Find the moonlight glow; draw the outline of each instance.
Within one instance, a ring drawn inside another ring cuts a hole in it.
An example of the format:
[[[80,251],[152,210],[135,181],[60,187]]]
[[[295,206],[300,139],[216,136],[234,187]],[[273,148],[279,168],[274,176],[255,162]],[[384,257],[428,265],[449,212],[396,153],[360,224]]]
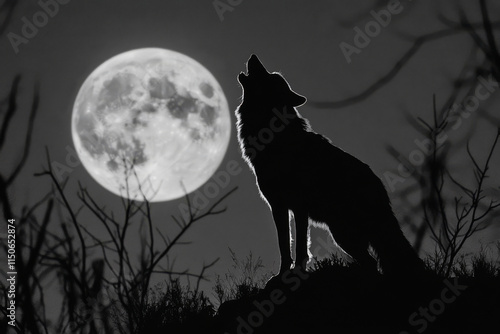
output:
[[[138,49],[121,54],[103,63],[87,78],[80,90],[75,102],[72,119],[72,135],[75,146],[82,163],[93,178],[104,187],[115,194],[127,197],[126,182],[128,178],[128,198],[141,200],[139,185],[149,201],[165,201],[181,197],[202,185],[213,175],[224,157],[230,137],[230,118],[227,102],[221,87],[211,73],[196,61],[179,53],[163,49]],[[131,164],[136,174],[131,174]]]

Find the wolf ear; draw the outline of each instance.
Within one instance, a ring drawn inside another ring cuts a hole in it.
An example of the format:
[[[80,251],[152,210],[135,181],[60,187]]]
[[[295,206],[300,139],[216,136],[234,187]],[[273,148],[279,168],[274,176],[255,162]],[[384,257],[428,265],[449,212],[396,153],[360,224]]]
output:
[[[297,107],[303,105],[307,100],[307,98],[294,92],[295,91],[290,91],[289,101],[290,101],[292,106],[295,107]]]
[[[256,55],[254,54],[253,53],[247,62],[247,72],[250,76],[250,74],[260,75],[265,74],[270,74],[267,70]]]

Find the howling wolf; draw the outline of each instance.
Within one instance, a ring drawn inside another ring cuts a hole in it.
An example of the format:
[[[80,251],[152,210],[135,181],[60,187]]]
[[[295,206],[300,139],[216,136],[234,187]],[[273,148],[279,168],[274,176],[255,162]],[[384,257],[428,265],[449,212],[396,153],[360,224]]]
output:
[[[309,221],[330,231],[336,243],[361,266],[370,270],[377,270],[377,262],[368,252],[370,244],[377,254],[382,272],[389,275],[420,272],[424,268],[422,263],[403,234],[392,211],[388,195],[381,181],[366,164],[335,146],[325,137],[314,132],[307,121],[294,108],[306,103],[306,98],[294,92],[281,74],[268,72],[256,56],[252,55],[247,63],[247,73],[239,73],[238,80],[243,90],[242,102],[236,110],[238,137],[243,156],[255,174],[260,192],[270,207],[277,231],[281,258],[280,275],[291,267],[292,261],[290,246],[290,217],[294,217],[296,232],[296,250],[295,265],[304,268],[308,258],[308,247]]]

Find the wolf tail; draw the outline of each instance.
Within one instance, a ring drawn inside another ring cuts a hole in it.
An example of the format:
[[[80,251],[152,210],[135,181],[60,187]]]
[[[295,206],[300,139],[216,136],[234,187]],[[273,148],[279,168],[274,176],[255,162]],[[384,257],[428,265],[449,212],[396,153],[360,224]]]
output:
[[[391,209],[389,213],[378,217],[384,217],[383,221],[379,221],[376,225],[377,229],[372,235],[371,245],[377,254],[379,259],[380,265],[384,274],[396,276],[404,274],[413,275],[419,275],[424,274],[426,267],[406,238],[401,230],[398,222]]]

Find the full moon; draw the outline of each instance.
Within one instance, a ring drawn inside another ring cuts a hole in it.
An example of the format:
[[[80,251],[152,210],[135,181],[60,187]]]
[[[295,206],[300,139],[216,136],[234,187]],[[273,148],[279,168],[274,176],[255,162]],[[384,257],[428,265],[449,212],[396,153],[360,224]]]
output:
[[[74,105],[72,117],[72,137],[78,155],[85,168],[98,183],[111,192],[120,196],[136,200],[146,199],[153,202],[166,201],[179,198],[197,189],[211,177],[222,161],[229,143],[231,125],[227,101],[220,86],[212,74],[198,62],[180,53],[164,49],[148,48],[129,51],[118,55],[105,62],[92,72],[80,89]]]

